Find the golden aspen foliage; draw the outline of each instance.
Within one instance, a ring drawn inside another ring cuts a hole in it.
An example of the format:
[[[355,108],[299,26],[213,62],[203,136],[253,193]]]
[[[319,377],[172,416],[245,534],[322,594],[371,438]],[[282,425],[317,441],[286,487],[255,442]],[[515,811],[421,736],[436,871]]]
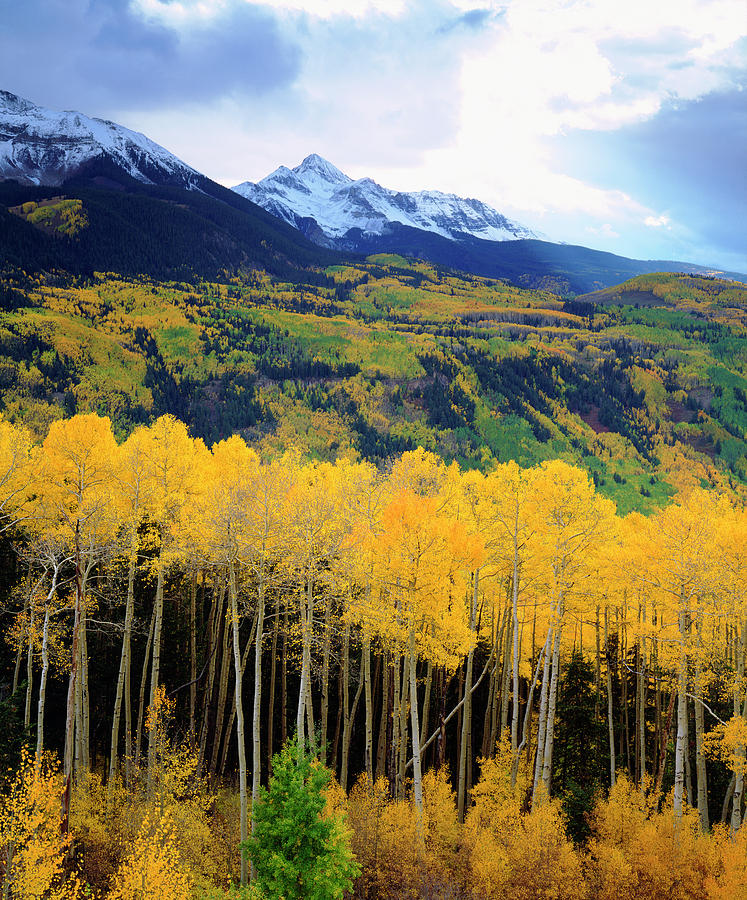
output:
[[[705,879],[718,865],[717,843],[709,836],[702,833],[697,811],[686,805],[679,816],[674,809],[672,797],[668,797],[661,812],[656,811],[656,797],[645,795],[621,772],[607,799],[598,802],[591,816],[592,838],[588,847],[587,875],[593,897],[605,900],[628,896],[641,900],[695,900],[705,895]]]
[[[29,431],[23,426],[12,424],[0,418],[0,531],[4,530],[20,518],[24,518],[26,513],[27,491],[34,474],[32,466],[32,439]]]
[[[465,601],[469,572],[479,565],[483,552],[480,540],[468,532],[464,524],[453,518],[439,513],[437,499],[420,496],[405,488],[397,493],[382,512],[380,535],[370,535],[375,560],[374,579],[386,601],[373,614],[375,620],[369,623],[375,632],[404,653],[410,633],[414,634],[417,654],[452,669],[468,650],[474,637],[469,626]]]
[[[61,828],[61,800],[64,787],[64,780],[53,757],[47,754],[37,760],[24,750],[18,771],[7,795],[0,795],[0,894],[9,900],[78,900],[82,895],[80,882],[76,875],[67,873],[65,862],[72,840],[71,836],[63,834]]]
[[[103,786],[99,777],[93,774],[76,782],[71,825],[82,852],[82,863],[88,882],[102,889],[112,871],[117,870],[115,899],[138,897],[138,878],[149,872],[159,873],[167,891],[173,880],[174,891],[187,880],[194,888],[207,891],[216,885],[226,885],[238,856],[238,838],[227,828],[216,797],[198,771],[197,752],[187,744],[173,741],[170,734],[174,726],[174,702],[160,685],[156,691],[155,702],[148,708],[147,719],[153,753],[149,770],[134,770],[132,784],[127,789],[117,775],[115,786]],[[179,894],[185,899],[193,894]]]
[[[181,861],[174,824],[169,815],[165,814],[152,821],[148,816],[143,821],[136,838],[131,852],[123,861],[114,878],[112,889],[107,896],[107,900],[186,900],[191,894],[191,883]],[[178,844],[182,844],[183,836],[179,833]]]
[[[736,715],[724,722],[717,725],[706,734],[704,739],[705,751],[710,757],[721,760],[732,772],[743,775],[747,775],[747,760],[745,760],[745,747],[747,747],[747,720],[740,715]]]
[[[449,782],[449,771],[445,767],[438,771],[430,770],[423,775],[423,814],[421,823],[411,797],[391,799],[385,778],[371,783],[364,772],[348,794],[347,821],[351,831],[351,846],[361,870],[356,888],[366,896],[377,896],[384,900],[438,896],[464,882],[467,876],[461,851],[461,827],[458,823],[455,796]]]
[[[496,758],[481,760],[481,777],[472,792],[473,803],[465,824],[465,849],[468,854],[473,883],[478,895],[489,900],[512,897],[528,900],[536,898],[556,898],[560,900],[580,900],[587,896],[580,858],[566,835],[564,822],[557,801],[545,802],[532,813],[522,812],[522,801],[527,782],[527,773],[521,770],[515,786],[511,784],[511,745],[504,741],[499,747]]]
[[[708,900],[732,900],[747,896],[747,830],[743,826],[733,835],[727,826],[719,824],[714,830],[713,839],[715,841],[718,854],[718,866],[705,879],[705,892],[704,897]]]

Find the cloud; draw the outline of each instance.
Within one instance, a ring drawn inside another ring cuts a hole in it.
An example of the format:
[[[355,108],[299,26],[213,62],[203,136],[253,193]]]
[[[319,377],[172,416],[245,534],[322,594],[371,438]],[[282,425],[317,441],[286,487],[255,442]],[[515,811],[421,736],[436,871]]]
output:
[[[599,237],[611,239],[616,239],[620,237],[620,233],[616,231],[610,223],[604,223],[600,226],[587,226],[586,230],[591,234]]]
[[[300,55],[297,45],[284,35],[273,12],[245,3],[223,4],[196,29],[181,30],[161,20],[145,16],[125,0],[27,0],[18,4],[7,4],[0,36],[0,77],[3,87],[47,105],[68,108],[76,106],[86,113],[113,116],[119,110],[167,107],[187,103],[204,103],[230,93],[257,97],[292,83],[300,70]],[[166,4],[164,9],[177,8],[179,4]]]
[[[614,185],[639,198],[652,211],[642,218],[649,232],[656,222],[659,230],[665,231],[678,224],[686,226],[700,246],[718,248],[743,260],[731,263],[734,268],[747,268],[744,250],[744,211],[747,200],[744,149],[747,144],[747,89],[733,88],[690,101],[671,101],[663,105],[657,115],[614,132],[576,133],[553,141],[557,165],[564,170],[600,187]],[[666,223],[657,210],[666,210]]]
[[[644,220],[644,224],[649,227],[658,228],[669,226],[671,221],[669,216],[663,214],[658,216],[647,216]]]

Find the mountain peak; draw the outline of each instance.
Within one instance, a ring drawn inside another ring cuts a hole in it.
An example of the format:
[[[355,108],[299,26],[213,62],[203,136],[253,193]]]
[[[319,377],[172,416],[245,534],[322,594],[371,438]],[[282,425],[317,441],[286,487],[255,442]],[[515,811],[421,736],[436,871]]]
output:
[[[4,90],[0,90],[0,111],[4,113],[12,114],[16,115],[26,113],[35,108],[35,105],[29,101],[9,91]]]
[[[301,176],[311,173],[315,173],[327,181],[340,184],[349,183],[351,179],[331,163],[316,153],[312,153],[305,157],[303,161],[297,166],[293,170],[296,174]]]

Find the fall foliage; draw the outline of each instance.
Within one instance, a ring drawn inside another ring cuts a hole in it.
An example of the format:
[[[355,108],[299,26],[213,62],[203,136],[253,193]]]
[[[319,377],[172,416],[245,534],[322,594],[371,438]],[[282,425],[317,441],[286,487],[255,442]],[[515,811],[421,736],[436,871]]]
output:
[[[268,897],[430,897],[498,898],[737,897],[744,888],[744,780],[747,769],[747,603],[747,513],[740,498],[722,485],[684,487],[669,505],[649,515],[621,515],[585,471],[557,458],[527,467],[495,462],[486,473],[459,468],[422,449],[405,452],[387,468],[342,455],[335,463],[309,459],[296,450],[265,455],[236,435],[209,447],[167,415],[117,443],[109,419],[90,413],[53,423],[41,444],[22,428],[0,421],[0,514],[12,562],[3,622],[18,717],[8,706],[8,741],[15,729],[27,746],[0,789],[0,886],[6,898],[103,898]],[[330,862],[317,878],[308,860],[327,854]]]

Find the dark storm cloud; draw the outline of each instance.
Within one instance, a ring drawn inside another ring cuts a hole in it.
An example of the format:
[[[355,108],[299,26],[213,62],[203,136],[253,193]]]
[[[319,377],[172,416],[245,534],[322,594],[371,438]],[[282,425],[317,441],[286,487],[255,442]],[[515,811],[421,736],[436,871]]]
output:
[[[0,86],[40,103],[55,107],[75,106],[89,112],[99,108],[132,109],[201,102],[229,94],[253,96],[290,84],[299,73],[300,50],[283,35],[272,12],[246,4],[230,4],[201,27],[180,32],[141,17],[126,0],[0,0]]]
[[[747,196],[747,89],[708,94],[699,100],[668,105],[647,121],[612,132],[578,132],[557,140],[562,163],[573,175],[606,187],[613,186],[629,193],[653,209],[668,212],[673,220],[701,235],[705,242],[721,246],[736,253],[744,253],[745,243],[744,221]]]

